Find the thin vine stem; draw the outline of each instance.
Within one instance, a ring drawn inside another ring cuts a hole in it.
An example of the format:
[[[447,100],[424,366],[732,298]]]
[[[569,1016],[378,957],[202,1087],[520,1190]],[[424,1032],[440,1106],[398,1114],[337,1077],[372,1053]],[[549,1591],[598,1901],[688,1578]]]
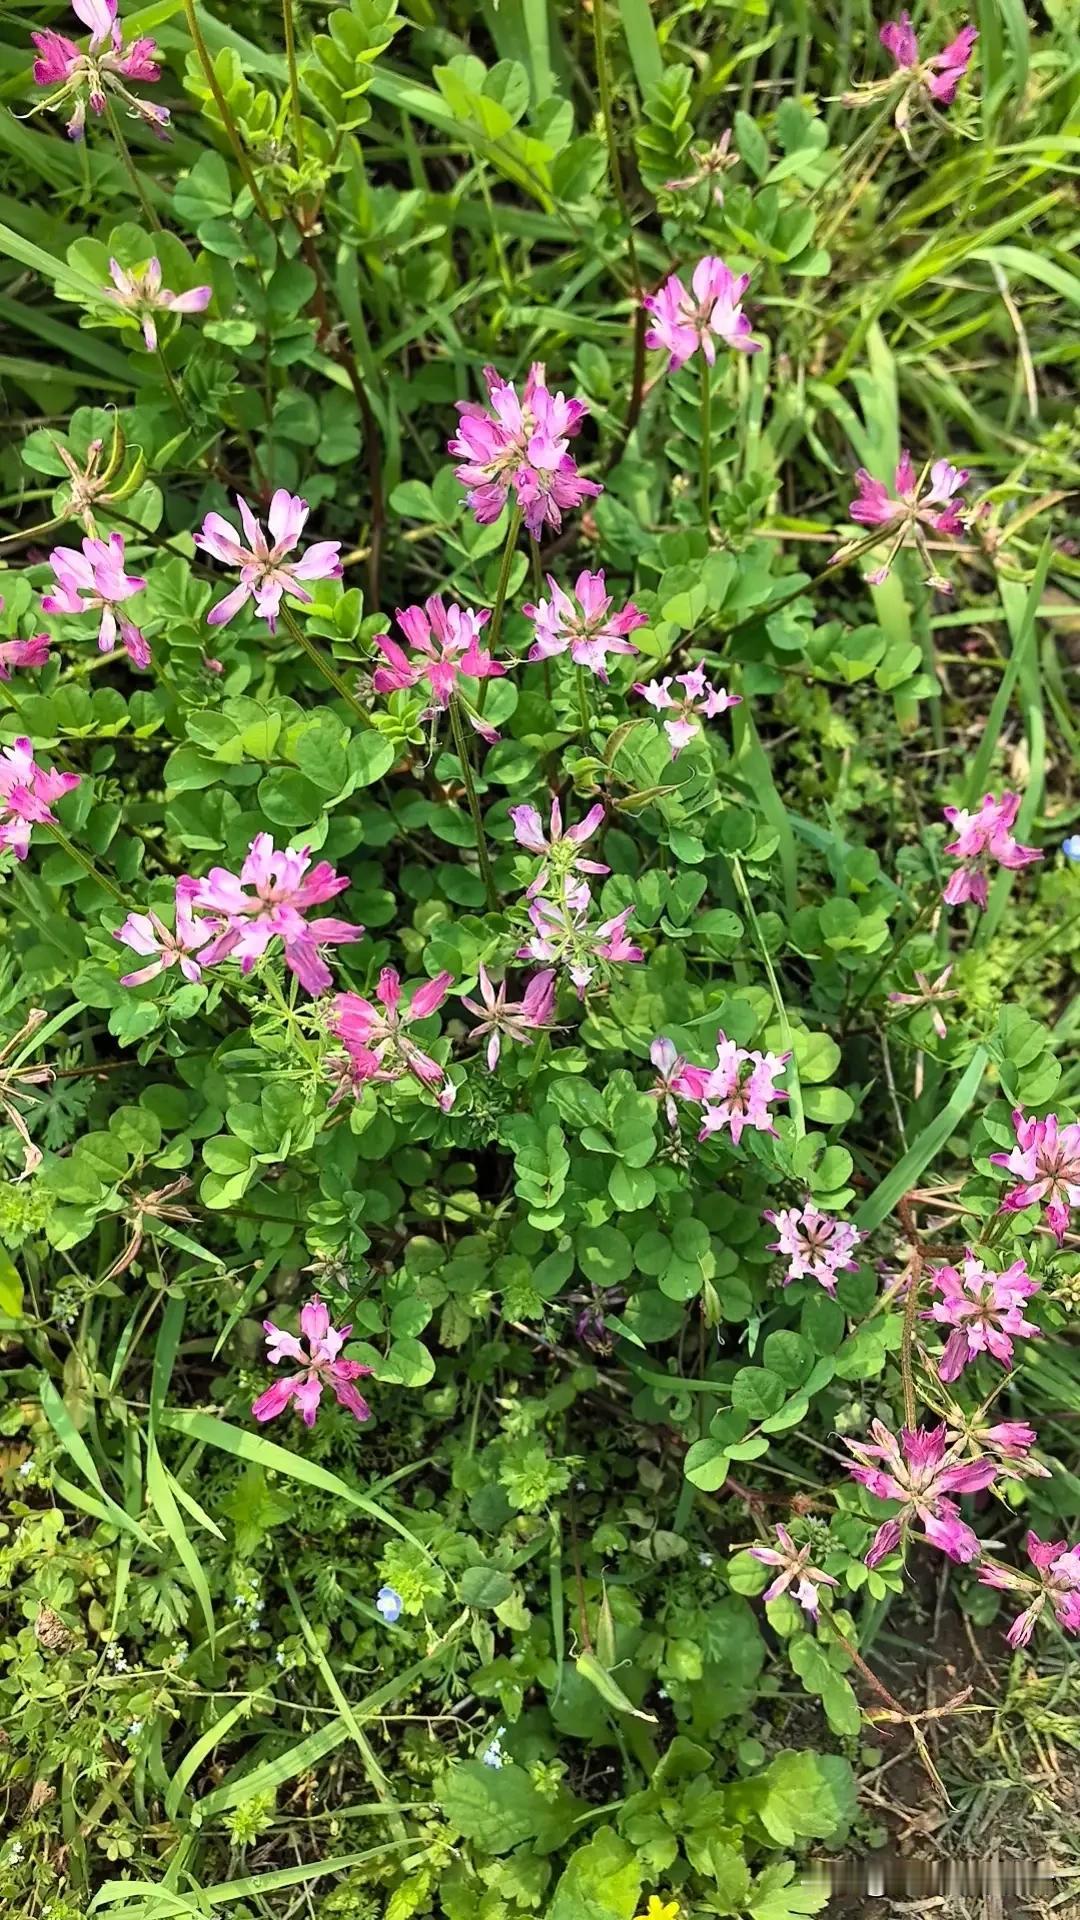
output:
[[[218,80],[212,59],[196,13],[194,0],[183,0],[186,23],[202,69],[235,156],[241,175],[251,195],[255,209],[261,219],[270,224],[270,215],[243,147],[236,123]]]
[[[158,232],[163,231],[162,224],[144,189],[112,101],[106,92],[104,96],[106,116],[118,153],[133,190],[152,229]]]
[[[373,724],[370,716],[357,696],[349,687],[330,662],[303,630],[283,599],[280,609],[281,618],[292,639],[301,647],[321,675],[346,703],[364,728],[370,729]]]
[[[451,697],[449,707],[451,726],[455,749],[461,767],[467,800],[474,827],[479,865],[489,907],[493,912],[498,910],[499,902],[486,844],[486,839],[469,750],[462,723],[457,698]]]

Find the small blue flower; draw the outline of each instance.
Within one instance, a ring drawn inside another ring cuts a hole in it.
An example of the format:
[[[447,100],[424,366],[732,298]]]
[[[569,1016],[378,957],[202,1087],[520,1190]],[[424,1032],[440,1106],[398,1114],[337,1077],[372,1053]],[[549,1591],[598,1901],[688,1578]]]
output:
[[[1067,859],[1073,863],[1080,864],[1080,834],[1074,834],[1064,840],[1061,850]]]
[[[402,1596],[390,1586],[384,1586],[379,1589],[375,1604],[378,1612],[388,1624],[394,1624],[400,1619],[403,1609]]]

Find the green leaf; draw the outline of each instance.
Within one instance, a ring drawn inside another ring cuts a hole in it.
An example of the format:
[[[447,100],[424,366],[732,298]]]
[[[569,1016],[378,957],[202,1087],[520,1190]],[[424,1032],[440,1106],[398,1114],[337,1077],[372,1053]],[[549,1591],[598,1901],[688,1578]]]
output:
[[[634,1920],[642,1885],[642,1870],[633,1847],[610,1827],[601,1827],[591,1840],[572,1854],[556,1886],[547,1914],[547,1920]]]
[[[514,1592],[514,1583],[511,1577],[500,1569],[489,1566],[475,1566],[467,1569],[462,1575],[458,1585],[459,1597],[464,1605],[484,1609],[493,1609],[503,1604]]]
[[[592,1652],[586,1651],[581,1654],[575,1662],[576,1670],[600,1695],[608,1705],[617,1712],[631,1715],[637,1719],[655,1724],[656,1716],[636,1707],[619,1686],[612,1676]]]

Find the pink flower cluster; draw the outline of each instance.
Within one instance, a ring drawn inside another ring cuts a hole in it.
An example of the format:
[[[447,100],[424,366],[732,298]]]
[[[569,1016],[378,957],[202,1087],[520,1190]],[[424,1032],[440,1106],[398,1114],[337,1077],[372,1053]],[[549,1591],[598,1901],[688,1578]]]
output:
[[[564,831],[561,803],[553,796],[547,835],[539,811],[531,805],[510,808],[517,844],[542,858],[542,865],[526,891],[532,932],[516,955],[565,972],[581,999],[594,976],[598,960],[616,963],[642,961],[644,952],[628,938],[627,929],[632,913],[630,906],[599,924],[591,918],[592,898],[583,874],[602,876],[610,871],[606,865],[583,857],[580,850],[604,820],[604,807],[599,804],[590,809],[582,821]]]
[[[1040,850],[1017,843],[1012,833],[1021,802],[1017,793],[1005,792],[999,802],[992,793],[985,796],[978,811],[974,813],[962,808],[946,807],[943,814],[956,831],[956,838],[946,845],[945,853],[959,862],[946,883],[942,896],[946,904],[955,905],[970,901],[983,911],[987,908],[989,876],[992,867],[1016,870],[1043,858]]]
[[[80,775],[42,768],[35,760],[33,744],[29,738],[19,736],[12,745],[0,750],[0,850],[11,851],[19,861],[27,858],[33,825],[38,824],[57,824],[51,807],[54,802],[80,784]]]
[[[602,492],[600,485],[583,477],[568,450],[569,441],[577,435],[588,410],[587,402],[548,391],[545,365],[536,362],[531,368],[521,395],[490,366],[484,368],[490,407],[467,401],[456,403],[460,422],[447,450],[462,463],[455,470],[477,522],[486,525],[497,520],[509,498],[521,510],[528,533],[538,540],[545,524],[559,530],[563,514]]]
[[[926,583],[945,593],[952,592],[951,583],[937,572],[926,541],[927,530],[953,537],[964,531],[964,522],[956,500],[970,477],[967,469],[958,469],[942,458],[930,466],[929,485],[924,491],[923,477],[917,475],[909,453],[905,449],[894,472],[894,493],[862,467],[855,472],[858,494],[849,509],[850,519],[867,528],[896,528],[885,559],[866,576],[870,584],[879,585],[885,581],[900,550],[909,539],[913,542],[926,569]],[[835,558],[846,557],[843,548]]]
[[[663,722],[671,747],[671,759],[676,759],[681,751],[702,731],[702,723],[715,717],[740,704],[743,696],[730,694],[722,687],[714,687],[707,678],[704,667],[700,664],[687,672],[644,683],[635,683],[634,691],[642,696],[656,712],[667,715]],[[684,690],[681,695],[671,693],[672,680]]]
[[[777,1576],[765,1590],[762,1597],[767,1602],[773,1601],[793,1587],[795,1599],[813,1621],[817,1621],[820,1605],[819,1590],[822,1585],[837,1589],[839,1583],[835,1578],[810,1564],[812,1549],[810,1545],[797,1547],[786,1527],[779,1523],[774,1530],[778,1544],[776,1548],[758,1545],[749,1549],[751,1556],[763,1564],[780,1570]]]
[[[344,1043],[347,1058],[340,1092],[347,1086],[356,1091],[366,1083],[394,1083],[408,1076],[429,1092],[434,1092],[442,1112],[451,1111],[457,1091],[442,1065],[421,1049],[408,1030],[413,1025],[430,1017],[442,1004],[453,982],[453,975],[445,971],[417,987],[407,1005],[402,1003],[402,981],[396,969],[387,966],[380,974],[374,1001],[348,991],[335,996],[329,1030]]]
[[[871,1421],[871,1441],[845,1441],[856,1462],[847,1469],[875,1498],[901,1503],[899,1514],[881,1524],[865,1557],[867,1566],[874,1567],[900,1544],[910,1527],[917,1522],[928,1540],[955,1561],[967,1563],[978,1559],[981,1551],[977,1536],[962,1519],[952,1495],[978,1491],[991,1485],[999,1470],[996,1462],[986,1457],[961,1461],[955,1447],[950,1448],[945,1423],[929,1429],[902,1429],[898,1438],[878,1419]]]
[[[644,297],[644,306],[653,321],[645,337],[647,347],[667,350],[669,370],[678,370],[699,349],[710,368],[716,361],[716,340],[734,351],[753,353],[761,350],[762,343],[753,339],[750,322],[740,304],[749,284],[749,274],[734,275],[721,258],[706,255],[694,267],[689,292],[677,272],[670,275],[656,294]]]
[[[702,1105],[699,1141],[726,1130],[737,1146],[746,1127],[776,1135],[772,1114],[772,1102],[787,1099],[787,1093],[774,1083],[792,1055],[742,1049],[719,1030],[716,1039],[717,1064],[713,1069],[687,1062],[667,1036],[657,1037],[650,1046],[650,1058],[658,1073],[650,1091],[662,1102],[670,1127],[678,1126],[678,1101]]]
[[[784,1253],[789,1264],[781,1284],[785,1286],[803,1277],[813,1278],[830,1294],[835,1293],[838,1272],[856,1270],[857,1263],[850,1256],[865,1236],[851,1224],[823,1214],[808,1197],[802,1208],[787,1208],[779,1211],[765,1210],[763,1217],[777,1228],[778,1240],[770,1245],[770,1250]]]
[[[648,616],[630,602],[618,614],[611,614],[612,597],[606,593],[604,571],[593,573],[586,570],[577,575],[573,598],[549,575],[550,599],[524,605],[522,612],[535,623],[536,638],[528,657],[531,661],[547,659],[569,651],[573,663],[588,668],[606,683],[608,655],[635,655],[638,651],[626,635],[648,623]]]
[[[1071,1208],[1080,1205],[1080,1122],[1061,1123],[1055,1113],[1041,1120],[1025,1116],[1020,1108],[1012,1113],[1017,1144],[1007,1153],[990,1154],[991,1162],[1016,1176],[1019,1182],[1002,1199],[1000,1211],[1012,1213],[1037,1204],[1044,1208],[1048,1226],[1061,1246],[1070,1223]]]
[[[118,609],[147,586],[146,577],[130,575],[125,572],[125,545],[123,535],[114,531],[107,540],[85,536],[80,550],[67,547],[55,547],[49,556],[54,578],[54,590],[42,596],[41,607],[47,613],[66,615],[98,614],[98,647],[103,654],[114,651],[118,634],[133,665],[141,669],[150,666],[151,650],[140,628]]]
[[[321,947],[353,942],[363,937],[364,927],[331,917],[304,918],[311,908],[341,893],[350,882],[324,861],[312,866],[310,850],[278,851],[269,833],[256,835],[238,874],[217,866],[203,879],[182,875],[175,888],[175,933],[171,933],[155,913],[131,914],[114,937],[140,954],[152,956],[150,965],[123,977],[123,984],[138,985],[177,965],[188,980],[199,981],[204,969],[232,956],[247,974],[275,940],[281,941],[285,963],[308,992],[316,996],[332,985],[332,974],[321,956]]]
[[[917,40],[909,14],[905,9],[896,22],[885,23],[879,31],[880,44],[891,54],[897,68],[905,77],[914,76],[938,105],[950,105],[955,97],[959,82],[967,70],[978,35],[977,29],[967,24],[940,52],[920,62]]]
[[[489,1072],[494,1072],[498,1064],[504,1040],[517,1044],[532,1045],[533,1034],[550,1029],[555,1005],[555,972],[549,969],[535,973],[527,983],[520,1001],[508,1001],[506,981],[494,986],[482,963],[477,970],[481,1002],[461,994],[462,1005],[477,1016],[477,1023],[467,1036],[473,1040],[486,1040],[486,1063]]]
[[[25,640],[15,637],[0,641],[0,681],[9,681],[13,669],[43,667],[49,663],[49,635],[42,633]],[[0,612],[4,610],[5,600],[0,595]]]
[[[498,731],[487,722],[467,698],[461,685],[462,676],[479,681],[505,675],[506,671],[479,642],[482,631],[491,613],[462,607],[435,594],[423,604],[397,610],[396,620],[413,651],[412,657],[386,633],[375,635],[374,642],[389,663],[375,668],[372,685],[378,694],[406,689],[425,681],[430,693],[429,713],[447,710],[452,698],[458,700],[473,729],[489,744],[498,739]]]
[[[196,547],[228,566],[240,569],[240,584],[208,612],[207,623],[214,627],[228,623],[251,598],[259,617],[265,620],[271,633],[275,632],[283,595],[306,605],[313,599],[305,583],[312,580],[341,578],[342,572],[339,541],[315,542],[299,560],[288,559],[298,544],[310,511],[306,501],[280,488],[272,496],[267,516],[269,537],[243,497],[237,494],[236,502],[244,537],[217,512],[208,513],[195,540]]]
[[[1012,1623],[1006,1635],[1009,1644],[1016,1649],[1028,1644],[1040,1615],[1048,1607],[1060,1626],[1072,1635],[1080,1634],[1080,1548],[1069,1548],[1064,1541],[1046,1542],[1030,1529],[1024,1543],[1033,1572],[1028,1574],[992,1563],[981,1566],[978,1577],[981,1583],[998,1590],[1017,1592],[1031,1596],[1025,1609]]]
[[[1028,1274],[1025,1260],[1019,1258],[1003,1272],[990,1271],[968,1250],[961,1269],[948,1265],[931,1271],[931,1286],[940,1296],[922,1317],[953,1328],[937,1366],[941,1381],[953,1382],[980,1353],[988,1353],[1007,1368],[1014,1362],[1013,1339],[1037,1336],[1041,1329],[1023,1317],[1023,1304],[1039,1290],[1039,1283]]]
[[[195,313],[204,311],[213,295],[210,285],[199,286],[182,293],[175,293],[162,286],[162,271],[160,261],[153,256],[144,264],[126,271],[114,257],[109,260],[109,271],[113,285],[106,289],[106,297],[124,312],[136,317],[141,324],[147,351],[154,352],[158,345],[156,314],[160,312]]]
[[[330,1388],[338,1402],[360,1422],[369,1420],[371,1409],[354,1384],[357,1379],[371,1374],[372,1368],[341,1356],[341,1350],[352,1330],[349,1324],[335,1330],[325,1304],[316,1296],[301,1309],[299,1319],[302,1341],[266,1319],[263,1323],[268,1361],[274,1366],[285,1360],[296,1361],[300,1371],[274,1381],[253,1403],[251,1411],[257,1422],[264,1423],[280,1415],[294,1401],[306,1427],[314,1425],[324,1386]]]
[[[111,92],[129,113],[146,121],[155,132],[163,133],[171,117],[167,109],[140,99],[130,91],[129,81],[157,82],[161,75],[155,41],[142,36],[126,47],[117,14],[119,0],[72,0],[72,10],[80,21],[92,31],[86,53],[70,39],[48,28],[30,35],[38,54],[33,67],[33,79],[38,86],[59,88],[43,104],[53,109],[72,102],[73,110],[67,125],[68,136],[76,140],[83,137],[88,106],[98,116],[106,112],[108,96]]]

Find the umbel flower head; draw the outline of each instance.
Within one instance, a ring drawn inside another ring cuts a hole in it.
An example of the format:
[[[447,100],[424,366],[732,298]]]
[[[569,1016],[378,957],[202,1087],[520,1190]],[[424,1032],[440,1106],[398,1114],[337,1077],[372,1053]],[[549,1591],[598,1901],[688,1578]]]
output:
[[[195,540],[196,547],[240,572],[240,584],[207,613],[207,623],[215,627],[228,623],[251,598],[258,614],[266,623],[274,634],[283,594],[300,603],[309,604],[313,597],[304,583],[311,580],[341,578],[340,541],[315,542],[300,559],[289,559],[298,544],[310,510],[306,501],[280,488],[272,496],[267,517],[270,539],[242,496],[235,497],[247,547],[234,527],[217,512],[208,513]]]
[[[981,1567],[978,1576],[981,1583],[993,1588],[1031,1596],[1025,1609],[1012,1623],[1006,1635],[1009,1645],[1015,1648],[1028,1645],[1040,1615],[1049,1607],[1058,1623],[1068,1634],[1080,1634],[1080,1548],[1069,1548],[1064,1541],[1045,1542],[1032,1530],[1026,1536],[1025,1547],[1033,1571],[1029,1574],[990,1563]]]
[[[959,862],[943,888],[942,898],[947,904],[954,905],[970,901],[983,911],[987,908],[989,872],[994,867],[1016,870],[1043,858],[1041,851],[1018,843],[1011,833],[1021,804],[1019,795],[1006,791],[998,801],[993,794],[985,795],[977,813],[954,807],[943,808],[945,818],[955,830],[956,838],[945,845],[945,853]]]
[[[442,1004],[453,982],[453,975],[445,971],[417,986],[409,1002],[403,1004],[401,978],[396,969],[387,966],[381,972],[373,1001],[351,992],[338,994],[333,1003],[329,1029],[345,1046],[347,1058],[347,1079],[355,1091],[365,1083],[392,1083],[409,1076],[435,1097],[443,1112],[452,1110],[456,1090],[442,1065],[421,1049],[408,1030],[415,1023],[430,1017]]]
[[[203,880],[183,875],[177,887],[178,907],[203,909],[214,921],[215,938],[201,953],[200,964],[207,967],[231,956],[239,959],[242,972],[249,973],[275,939],[281,939],[285,963],[309,993],[319,994],[332,984],[332,976],[320,954],[319,947],[355,942],[363,937],[364,927],[328,916],[305,920],[309,908],[329,900],[348,887],[350,881],[323,860],[312,866],[310,849],[276,850],[271,834],[262,833],[253,838],[239,874],[215,866]]]
[[[645,337],[647,347],[666,349],[669,370],[675,371],[700,349],[709,366],[715,364],[718,340],[731,350],[748,353],[760,351],[763,343],[752,339],[751,323],[743,312],[741,303],[749,284],[749,274],[734,275],[721,258],[708,255],[701,258],[693,270],[689,292],[677,272],[670,275],[656,294],[645,297],[643,305],[653,321]]]
[[[125,270],[114,257],[109,260],[109,271],[113,285],[105,290],[105,296],[124,312],[136,318],[142,326],[147,351],[154,351],[158,344],[156,318],[158,312],[193,313],[204,311],[213,295],[209,285],[195,287],[183,293],[175,293],[162,286],[162,271],[160,261],[154,256],[140,266]]]
[[[41,597],[42,611],[55,614],[99,614],[98,647],[103,654],[114,651],[118,634],[133,665],[146,669],[151,659],[150,648],[140,628],[118,609],[147,586],[145,576],[129,576],[125,570],[125,546],[123,534],[112,532],[107,540],[90,537],[83,538],[81,551],[67,547],[55,547],[49,556],[54,578],[54,591]]]
[[[507,1000],[507,985],[504,980],[495,988],[482,962],[477,970],[481,1002],[461,994],[462,1005],[477,1016],[477,1025],[471,1029],[468,1038],[476,1040],[486,1039],[486,1061],[489,1072],[494,1072],[500,1057],[503,1040],[530,1046],[534,1032],[546,1030],[550,1026],[555,1002],[555,972],[551,968],[534,974],[528,982],[521,1001]]]
[[[927,530],[949,536],[961,535],[965,525],[956,499],[970,477],[967,469],[958,469],[944,459],[934,462],[929,468],[929,485],[924,487],[926,475],[917,475],[910,455],[905,448],[894,472],[894,492],[862,467],[855,474],[858,492],[849,509],[849,518],[867,528],[895,528],[895,534],[884,559],[866,577],[869,584],[880,585],[885,581],[900,549],[909,541],[913,543],[926,570],[926,583],[947,594],[952,592],[952,584],[937,571],[926,542]],[[851,550],[843,547],[833,556],[834,562],[848,558]]]
[[[528,911],[533,930],[517,955],[564,971],[582,1000],[593,978],[598,960],[616,963],[643,961],[643,950],[629,939],[627,929],[633,910],[630,906],[598,924],[590,921],[591,896],[587,884],[565,879],[560,897],[553,899],[540,894],[531,900]]]
[[[1080,1122],[1060,1122],[1055,1113],[1042,1120],[1026,1116],[1019,1107],[1011,1114],[1017,1142],[1010,1152],[990,1154],[991,1162],[1017,1176],[1019,1182],[1004,1195],[999,1212],[1018,1212],[1036,1204],[1044,1207],[1048,1226],[1061,1246],[1070,1223],[1071,1208],[1080,1204]]]
[[[547,578],[551,599],[524,605],[521,611],[535,623],[536,637],[528,656],[531,661],[547,659],[569,651],[574,663],[588,668],[604,681],[608,680],[607,659],[612,654],[634,655],[639,651],[625,636],[648,623],[648,616],[630,602],[618,614],[611,614],[612,596],[606,593],[604,571],[594,573],[584,570],[578,575],[572,597],[549,574]]]
[[[835,1293],[838,1272],[856,1270],[856,1262],[849,1257],[865,1236],[853,1225],[823,1214],[808,1197],[802,1208],[766,1210],[763,1217],[778,1229],[778,1240],[769,1248],[787,1256],[788,1266],[781,1284],[785,1286],[802,1277],[812,1277],[830,1294]]]
[[[718,1132],[728,1131],[734,1144],[738,1145],[745,1128],[775,1134],[771,1106],[772,1102],[789,1098],[786,1091],[777,1087],[775,1081],[791,1057],[790,1051],[780,1055],[742,1049],[721,1031],[717,1035],[717,1066],[708,1072],[702,1095],[704,1107],[699,1138],[703,1140]]]
[[[300,1371],[274,1381],[252,1405],[252,1415],[262,1424],[281,1414],[293,1400],[306,1426],[313,1427],[324,1387],[329,1387],[338,1402],[362,1423],[370,1418],[370,1407],[354,1385],[357,1379],[371,1374],[371,1367],[341,1357],[341,1350],[352,1330],[350,1324],[335,1330],[325,1304],[316,1296],[302,1308],[299,1317],[301,1339],[280,1329],[270,1319],[263,1322],[268,1361],[275,1366],[286,1360],[297,1362]]]
[[[30,35],[38,54],[33,67],[33,79],[38,86],[58,89],[41,104],[50,109],[73,108],[66,129],[72,140],[83,137],[88,106],[97,116],[105,113],[110,93],[134,117],[143,119],[156,132],[163,135],[170,117],[167,109],[143,100],[130,91],[129,81],[156,83],[161,75],[155,41],[142,36],[125,47],[118,12],[118,0],[72,0],[72,11],[92,32],[86,52],[70,39],[48,28]]]
[[[489,744],[499,738],[498,733],[466,698],[460,684],[461,676],[480,681],[505,675],[506,671],[479,642],[482,630],[490,618],[489,611],[462,607],[435,594],[423,604],[397,610],[396,621],[413,651],[412,657],[385,632],[373,638],[388,664],[377,666],[372,678],[374,690],[380,694],[405,689],[426,682],[431,697],[428,712],[445,710],[456,697],[472,726]]]
[[[178,884],[175,901],[175,931],[171,930],[151,908],[146,913],[132,912],[114,934],[116,940],[141,955],[149,956],[149,964],[121,977],[121,986],[135,986],[145,983],[177,965],[187,982],[196,983],[202,978],[202,964],[194,956],[213,939],[218,923],[195,918],[188,892]]]
[[[576,825],[564,829],[561,805],[557,795],[552,797],[549,828],[546,835],[539,810],[530,803],[509,808],[517,844],[531,853],[542,856],[542,865],[527,890],[526,898],[530,900],[546,891],[553,881],[558,890],[571,875],[585,873],[596,876],[608,875],[610,868],[603,863],[583,857],[580,850],[603,823],[606,811],[601,803],[595,804]]]
[[[839,1583],[836,1579],[810,1564],[812,1547],[808,1544],[798,1548],[784,1525],[777,1524],[775,1528],[777,1547],[757,1546],[749,1548],[750,1555],[765,1565],[779,1569],[777,1576],[765,1590],[763,1597],[766,1602],[776,1600],[792,1586],[798,1603],[815,1622],[819,1612],[819,1590],[822,1585],[837,1588]]]
[[[459,424],[447,450],[463,463],[454,470],[479,524],[494,523],[508,501],[520,507],[527,531],[538,540],[545,524],[559,530],[563,514],[602,492],[602,486],[583,477],[568,450],[569,441],[577,435],[588,410],[587,402],[548,391],[544,363],[533,363],[520,397],[513,383],[504,380],[491,365],[483,369],[491,406],[468,401],[458,402]]]
[[[981,1353],[987,1353],[1009,1368],[1014,1361],[1013,1339],[1037,1336],[1041,1329],[1023,1317],[1023,1303],[1039,1290],[1039,1283],[1030,1276],[1022,1257],[1001,1273],[988,1269],[968,1250],[960,1269],[947,1265],[931,1271],[931,1288],[941,1296],[922,1316],[952,1329],[937,1366],[940,1380],[951,1383]]]
[[[702,723],[713,718],[742,703],[742,696],[729,694],[723,687],[714,687],[707,678],[704,667],[700,664],[687,672],[634,685],[634,691],[642,696],[655,711],[665,716],[663,723],[671,746],[671,759],[675,759],[688,743],[702,732]],[[672,694],[672,684],[683,688],[682,694]]]
[[[959,1460],[948,1446],[945,1423],[932,1428],[902,1429],[898,1437],[876,1418],[870,1423],[871,1441],[845,1441],[856,1462],[848,1467],[852,1477],[877,1498],[900,1503],[900,1512],[879,1527],[864,1562],[872,1568],[897,1547],[912,1524],[919,1524],[929,1542],[957,1562],[966,1563],[976,1559],[981,1549],[976,1534],[961,1518],[953,1494],[974,1492],[988,1487],[999,1474],[998,1462],[988,1458]]]
[[[870,105],[895,93],[898,97],[894,113],[894,123],[910,150],[909,125],[913,108],[920,106],[934,114],[954,101],[959,83],[969,65],[978,34],[974,26],[964,25],[953,40],[935,54],[920,60],[918,43],[909,14],[905,9],[896,21],[884,24],[879,31],[879,42],[893,58],[894,72],[885,79],[858,88],[843,96],[843,104],[850,106]]]
[[[42,768],[35,762],[33,742],[28,737],[18,737],[11,746],[0,750],[0,850],[9,850],[21,861],[27,857],[33,824],[56,824],[51,804],[80,784],[80,775]]]

